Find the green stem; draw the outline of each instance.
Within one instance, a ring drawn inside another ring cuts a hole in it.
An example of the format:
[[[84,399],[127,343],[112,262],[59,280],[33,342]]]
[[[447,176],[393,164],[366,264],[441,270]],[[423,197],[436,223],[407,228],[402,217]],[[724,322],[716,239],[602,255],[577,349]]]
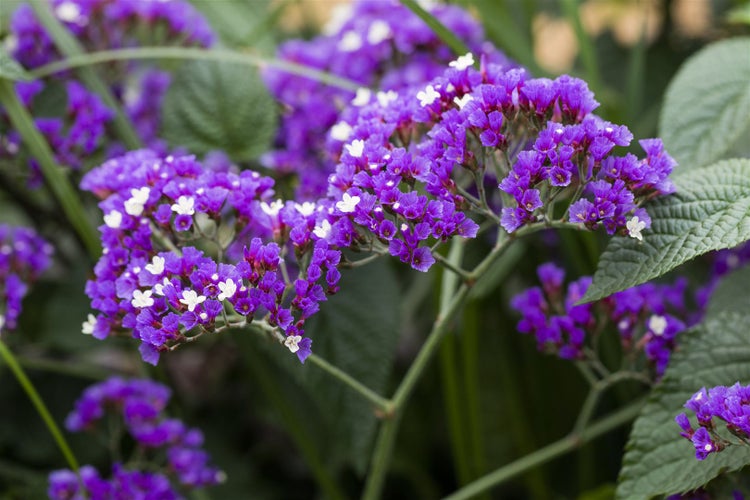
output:
[[[68,69],[121,60],[156,59],[197,60],[208,60],[249,65],[256,67],[272,67],[293,74],[306,77],[328,85],[355,92],[362,85],[347,79],[302,65],[276,59],[262,57],[247,53],[223,50],[211,50],[195,48],[177,47],[140,47],[134,48],[100,51],[77,55],[71,55],[64,60],[48,64],[29,72],[32,77],[41,78]]]
[[[108,108],[115,111],[114,125],[120,137],[129,149],[139,149],[142,144],[133,126],[123,113],[121,108],[110,89],[92,68],[81,68],[78,73],[82,81],[92,90],[98,94]],[[31,5],[37,17],[54,42],[61,54],[67,57],[72,57],[85,55],[82,47],[76,39],[57,18],[52,11],[51,4],[46,0],[32,0]]]
[[[631,404],[612,413],[577,433],[573,433],[524,457],[498,469],[449,495],[445,500],[461,500],[471,498],[538,466],[570,452],[578,448],[584,444],[628,422],[637,416],[645,402],[645,397]]]
[[[346,385],[373,404],[378,410],[387,415],[391,410],[392,405],[390,401],[374,392],[374,391],[355,379],[350,375],[319,356],[311,353],[307,360],[320,368],[338,380]]]
[[[588,33],[584,29],[578,11],[579,0],[563,0],[562,6],[568,19],[572,25],[578,40],[582,63],[585,71],[588,84],[595,94],[599,94],[602,90],[602,84],[594,45]]]
[[[438,20],[431,14],[424,9],[414,0],[401,0],[401,3],[408,8],[428,25],[431,29],[456,55],[462,55],[471,51],[454,33],[449,30]]]
[[[47,359],[18,357],[18,361],[20,365],[28,369],[42,371],[60,375],[68,376],[97,381],[102,381],[113,374],[102,367],[81,363],[77,361],[70,363],[51,360]]]
[[[55,422],[46,406],[31,382],[26,375],[10,349],[6,345],[4,341],[0,338],[0,355],[8,366],[31,401],[37,412],[45,423],[50,433],[60,449],[68,464],[72,471],[78,474],[79,469],[79,465],[74,455],[59,428]]]
[[[95,259],[100,255],[101,249],[97,232],[88,219],[82,203],[61,168],[57,165],[51,149],[37,128],[30,114],[22,105],[15,92],[13,84],[9,80],[0,79],[0,103],[5,109],[13,126],[19,133],[29,149],[32,155],[38,161],[48,186],[55,196],[71,224],[75,229],[90,256]]]
[[[471,303],[466,306],[466,310],[464,314],[465,322],[462,332],[461,341],[462,354],[464,391],[466,403],[467,424],[472,460],[472,478],[476,478],[485,472],[484,448],[483,444],[480,397],[481,378],[479,368],[480,339],[481,335],[480,330],[478,306],[476,303]]]

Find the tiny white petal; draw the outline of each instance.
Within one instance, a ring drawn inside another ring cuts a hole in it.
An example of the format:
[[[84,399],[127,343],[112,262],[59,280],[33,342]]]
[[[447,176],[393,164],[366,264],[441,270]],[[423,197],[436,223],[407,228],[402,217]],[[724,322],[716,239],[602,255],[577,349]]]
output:
[[[372,93],[368,88],[361,87],[357,89],[355,97],[352,99],[351,104],[355,106],[360,107],[367,105],[370,101]]]
[[[150,307],[154,304],[154,299],[150,297],[152,294],[152,290],[143,291],[136,289],[133,293],[133,297],[131,301],[132,306],[137,308]]]
[[[382,20],[375,20],[370,26],[367,35],[367,40],[369,44],[374,45],[379,43],[389,38],[392,34],[389,24]]]
[[[353,31],[348,31],[342,37],[338,44],[338,49],[344,52],[354,52],[362,47],[362,38],[357,32]]]
[[[331,234],[332,227],[329,221],[324,219],[319,226],[316,226],[313,230],[313,232],[318,238],[326,240]]]
[[[432,85],[428,85],[424,91],[417,92],[417,98],[420,102],[420,106],[423,107],[427,106],[431,104],[441,96],[435,89]]]
[[[283,208],[284,204],[282,200],[279,199],[269,204],[266,202],[261,202],[260,207],[265,213],[271,217],[274,217],[278,215],[279,211]]]
[[[634,216],[629,220],[627,221],[626,226],[629,236],[637,239],[642,242],[643,238],[641,231],[646,228],[646,223],[640,220],[638,216]]]
[[[188,311],[193,312],[196,306],[200,304],[206,300],[206,296],[200,295],[194,290],[186,289],[188,290],[183,290],[182,295],[183,298],[179,299],[179,303],[180,302],[188,307]]]
[[[473,100],[473,97],[469,94],[465,94],[464,96],[460,98],[458,97],[454,97],[453,102],[458,105],[459,109],[463,109],[464,106],[469,102]]]
[[[353,213],[355,210],[355,208],[360,201],[360,196],[352,196],[347,193],[343,193],[342,200],[336,203],[336,207],[343,213]]]
[[[235,294],[237,290],[237,286],[235,282],[229,277],[225,282],[218,283],[218,287],[221,291],[217,297],[220,302],[226,299],[231,298]]]
[[[165,262],[165,258],[157,255],[153,257],[153,258],[151,263],[146,265],[145,268],[147,271],[154,275],[159,275],[164,272]]]
[[[648,329],[654,333],[654,335],[659,336],[663,335],[666,330],[667,325],[667,321],[664,316],[656,315],[652,315],[649,319],[648,324]]]
[[[122,213],[115,210],[111,210],[108,214],[104,215],[104,223],[109,227],[113,229],[117,229],[120,227],[122,220]]]
[[[193,197],[185,196],[183,195],[178,198],[177,203],[171,205],[171,210],[180,215],[192,215],[195,213],[194,206],[195,201]]]
[[[455,60],[450,62],[449,66],[458,70],[463,70],[474,65],[475,61],[472,53],[468,53],[459,57]]]
[[[355,140],[350,144],[345,145],[346,150],[352,157],[357,158],[362,157],[364,150],[364,146],[365,144],[363,140]]]
[[[92,335],[97,322],[97,318],[92,314],[88,314],[87,321],[83,322],[82,327],[82,333],[88,335]]]
[[[392,90],[385,92],[380,91],[376,95],[378,102],[381,107],[385,107],[392,102],[393,102],[398,98],[398,94]]]
[[[302,340],[302,336],[298,335],[292,335],[285,338],[284,344],[292,353],[296,353],[300,348],[298,343]]]
[[[352,133],[352,129],[351,125],[346,122],[342,121],[334,125],[330,130],[330,136],[335,140],[342,141],[346,141]]]
[[[55,13],[60,20],[67,22],[74,22],[78,21],[81,16],[80,8],[74,2],[66,1],[59,5],[55,8]]]

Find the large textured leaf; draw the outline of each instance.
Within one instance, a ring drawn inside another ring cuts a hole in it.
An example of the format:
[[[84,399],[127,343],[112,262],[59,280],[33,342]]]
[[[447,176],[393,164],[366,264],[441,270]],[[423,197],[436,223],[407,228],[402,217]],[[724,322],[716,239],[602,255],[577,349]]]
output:
[[[735,311],[743,311],[750,310],[750,296],[748,293],[748,283],[750,283],[750,266],[743,266],[722,279],[712,294],[706,313],[706,318],[712,318],[724,312]]]
[[[690,171],[675,178],[677,194],[655,200],[646,207],[652,219],[652,228],[643,233],[643,243],[626,236],[612,238],[601,257],[592,283],[583,300],[592,301],[645,282],[662,275],[683,263],[709,251],[732,247],[750,239],[750,159],[735,159],[722,161],[709,167]]]
[[[661,116],[659,130],[667,149],[679,163],[681,169],[690,169],[705,166],[725,157],[737,142],[747,142],[750,134],[750,38],[736,38],[710,45],[688,60],[674,78],[667,91]]]
[[[242,65],[204,61],[195,61],[184,65],[176,72],[164,100],[163,109],[163,135],[172,146],[182,146],[195,153],[201,154],[213,150],[224,150],[233,160],[240,161],[253,159],[266,151],[275,132],[276,122],[274,103],[255,69]]]
[[[733,384],[738,381],[744,384],[750,383],[750,315],[746,314],[721,312],[683,335],[680,349],[674,354],[663,380],[656,388],[634,424],[623,461],[617,492],[617,498],[650,498],[654,496],[686,492],[704,485],[721,473],[737,470],[750,463],[750,448],[743,446],[733,446],[702,461],[697,461],[692,443],[678,435],[680,430],[674,420],[675,416],[685,410],[695,425],[695,417],[681,406],[702,387]]]
[[[400,298],[396,278],[387,261],[380,260],[363,267],[342,273],[341,292],[322,304],[321,311],[311,320],[306,329],[313,340],[313,351],[383,396],[394,357],[398,338]],[[304,366],[285,349],[274,344],[271,353],[303,387],[320,406],[323,413],[329,417],[334,432],[326,452],[329,458],[335,455],[353,463],[362,474],[366,468],[370,447],[376,424],[376,419],[373,407],[359,395],[308,361]]]

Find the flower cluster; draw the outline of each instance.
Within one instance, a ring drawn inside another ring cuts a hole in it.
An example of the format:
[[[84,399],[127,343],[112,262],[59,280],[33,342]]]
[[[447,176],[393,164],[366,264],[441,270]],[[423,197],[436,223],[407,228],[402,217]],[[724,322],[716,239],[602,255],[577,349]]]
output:
[[[565,359],[586,359],[586,341],[589,336],[600,334],[608,324],[614,324],[620,336],[624,352],[631,357],[642,350],[658,377],[663,374],[674,346],[676,336],[686,328],[685,318],[688,314],[684,302],[686,282],[680,279],[673,285],[646,283],[618,293],[597,302],[577,304],[584,295],[591,282],[591,277],[584,277],[571,283],[564,289],[564,271],[550,262],[539,267],[537,272],[542,287],[532,287],[512,298],[511,305],[523,316],[517,325],[520,333],[535,335],[540,350],[552,352]]]
[[[696,459],[703,460],[710,454],[721,451],[731,444],[741,444],[750,445],[750,423],[747,418],[750,413],[750,386],[742,386],[739,382],[730,387],[718,386],[709,389],[703,388],[697,392],[685,403],[684,407],[694,412],[698,423],[698,428],[694,430],[686,413],[679,414],[675,420],[682,430],[680,435],[691,441],[695,447]],[[717,433],[718,426],[714,418],[723,421],[730,434],[739,439],[739,443],[728,440]]]
[[[145,379],[124,380],[114,377],[86,389],[75,405],[75,409],[66,419],[66,427],[70,432],[91,431],[107,414],[113,414],[123,422],[126,433],[135,441],[142,460],[143,456],[153,457],[162,454],[166,457],[166,463],[158,466],[160,472],[135,470],[121,463],[113,463],[111,479],[103,479],[94,467],[88,465],[81,468],[81,482],[71,470],[60,470],[52,472],[49,477],[48,497],[55,500],[79,498],[101,499],[120,498],[145,498],[176,499],[180,497],[172,485],[171,479],[183,487],[197,488],[218,484],[224,480],[225,474],[209,463],[209,455],[202,449],[203,434],[197,429],[187,427],[181,420],[165,417],[165,409],[171,395],[168,387]]]
[[[165,2],[146,0],[119,1],[111,0],[51,0],[50,4],[55,15],[86,50],[90,52],[146,45],[173,44],[210,47],[214,40],[213,32],[201,14],[185,0]],[[56,110],[60,115],[34,120],[48,140],[61,165],[76,168],[98,148],[107,132],[105,126],[114,116],[113,112],[104,106],[96,95],[88,93],[69,70],[57,74],[45,90],[47,94],[67,92],[67,108],[63,111],[52,109],[31,110],[35,116],[48,116]],[[114,96],[118,99],[132,122],[142,142],[151,148],[166,151],[165,143],[156,136],[161,123],[161,101],[171,80],[168,73],[131,62],[112,62],[107,66],[106,79]],[[39,21],[30,5],[22,3],[12,17],[7,42],[9,51],[25,67],[31,69],[62,59],[52,39]],[[36,82],[17,84],[17,90],[27,105],[42,91],[42,83]],[[105,152],[110,157],[124,152],[123,147],[109,137],[109,150]],[[12,133],[11,140],[1,153],[16,154],[19,142]],[[50,104],[51,99],[40,99],[42,106]],[[64,90],[54,88],[64,82]]]
[[[422,85],[440,74],[453,55],[428,26],[409,9],[395,1],[359,0],[340,9],[322,35],[310,41],[293,40],[280,45],[278,52],[279,58],[344,77],[362,86],[356,95],[350,91],[326,85],[306,77],[290,75],[281,70],[270,69],[265,72],[265,79],[272,94],[285,108],[276,142],[277,149],[265,156],[264,163],[278,171],[297,174],[300,178],[299,195],[309,198],[317,198],[325,192],[327,175],[333,170],[335,162],[326,151],[332,145],[340,151],[342,142],[347,140],[350,126],[342,115],[350,102],[361,103],[372,93],[366,88],[379,88],[378,100],[389,100],[397,92],[415,85]],[[482,26],[458,6],[432,5],[427,9],[474,52],[487,54],[495,62],[507,64],[508,60],[484,40]]]
[[[141,343],[141,353],[145,361],[156,364],[159,354],[204,333],[219,331],[226,327],[261,320],[283,332],[285,345],[303,361],[310,353],[311,339],[303,338],[305,320],[316,312],[327,295],[338,291],[340,251],[318,236],[318,220],[325,220],[323,207],[310,202],[302,204],[273,200],[273,180],[251,171],[236,173],[206,170],[192,156],[162,157],[149,150],[140,150],[109,161],[85,175],[81,186],[100,197],[105,223],[100,227],[104,252],[95,269],[96,278],[87,284],[86,291],[99,315],[90,315],[82,330],[101,339],[122,330],[129,330]]]
[[[49,267],[52,253],[52,246],[30,229],[21,227],[11,227],[0,223],[0,332],[13,329],[17,326],[17,321],[22,309],[22,300],[26,294],[30,285]]]
[[[38,108],[40,103],[48,102],[55,93],[63,94],[66,109],[59,115],[35,119],[35,123],[53,151],[58,164],[74,169],[79,169],[83,159],[90,156],[101,147],[106,133],[106,127],[115,114],[103,104],[97,95],[86,90],[84,86],[73,79],[62,84],[45,84],[37,80],[27,83],[23,82],[16,85],[16,90],[22,103],[35,115],[44,116],[44,110]],[[13,157],[21,148],[22,141],[17,131],[10,131],[6,140],[0,147],[0,156]],[[42,180],[40,168],[36,160],[32,159],[28,161],[31,168],[29,180],[30,186],[38,186]]]

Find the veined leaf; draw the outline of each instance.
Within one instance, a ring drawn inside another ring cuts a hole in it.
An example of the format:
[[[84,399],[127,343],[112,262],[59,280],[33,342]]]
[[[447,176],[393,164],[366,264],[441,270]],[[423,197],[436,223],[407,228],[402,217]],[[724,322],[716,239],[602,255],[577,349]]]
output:
[[[653,279],[696,257],[709,251],[730,248],[750,239],[750,159],[733,159],[723,161],[703,169],[692,170],[673,179],[678,188],[676,194],[655,200],[645,207],[652,218],[652,228],[643,232],[643,242],[626,236],[613,237],[600,259],[596,273],[583,301],[593,301]]]
[[[623,461],[617,492],[617,498],[650,498],[654,496],[687,492],[703,486],[721,473],[735,471],[750,463],[750,448],[743,446],[732,446],[701,461],[696,460],[693,444],[679,435],[680,430],[673,418],[684,411],[696,426],[694,415],[683,408],[684,403],[698,390],[719,385],[731,385],[738,382],[745,384],[750,383],[750,315],[727,312],[721,312],[682,335],[679,349],[675,351],[662,381],[655,389],[634,424]]]
[[[251,160],[267,150],[275,132],[276,120],[274,104],[256,69],[241,65],[203,61],[197,61],[186,64],[176,71],[164,100],[163,123],[163,134],[171,146],[185,146],[189,151],[200,154],[215,150],[225,151],[234,161]]]
[[[750,136],[750,38],[735,38],[710,45],[689,59],[676,75],[667,90],[659,126],[661,136],[669,153],[679,162],[681,169],[692,169],[705,166],[725,157],[737,142],[747,141]]]

